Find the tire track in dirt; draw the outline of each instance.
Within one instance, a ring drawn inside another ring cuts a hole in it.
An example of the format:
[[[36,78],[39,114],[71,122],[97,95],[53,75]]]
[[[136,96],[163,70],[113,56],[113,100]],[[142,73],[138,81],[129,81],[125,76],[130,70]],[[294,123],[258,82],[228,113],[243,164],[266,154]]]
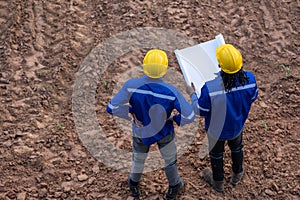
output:
[[[41,19],[42,21],[38,20],[35,22],[39,22],[36,25],[37,34],[41,34],[41,41],[37,41],[37,45],[39,46],[41,51],[43,52],[43,56],[39,58],[40,63],[45,66],[49,70],[50,70],[53,78],[56,71],[58,71],[61,64],[61,60],[63,56],[63,53],[65,50],[66,31],[65,30],[66,21],[67,5],[65,4],[60,4],[52,0],[47,1],[42,1],[39,5],[35,10],[37,14],[37,19]]]
[[[259,4],[252,2],[254,9],[251,10],[253,16],[257,16],[255,21],[256,26],[255,30],[261,37],[257,40],[264,45],[260,47],[264,48],[266,46],[272,46],[269,51],[265,53],[268,58],[271,55],[274,59],[279,58],[283,56],[293,56],[297,55],[296,49],[293,48],[287,38],[290,37],[296,36],[297,34],[296,24],[292,24],[291,21],[292,20],[289,15],[283,15],[280,13],[291,13],[298,7],[295,2],[268,1],[261,1]],[[285,55],[286,51],[289,54]],[[287,5],[281,5],[285,3]]]
[[[35,52],[32,57],[27,57],[27,61],[29,60],[39,66],[34,68],[32,66],[30,70],[34,70],[38,78],[45,80],[50,83],[59,80],[60,89],[64,87],[70,88],[70,85],[66,85],[66,81],[70,82],[72,78],[72,75],[76,69],[77,65],[90,50],[93,43],[93,36],[87,25],[87,16],[89,13],[89,9],[88,4],[81,1],[71,1],[62,3],[52,0],[47,1],[34,1],[32,4],[33,19],[31,24],[32,30],[32,36],[34,39],[31,45]],[[60,99],[60,97],[65,95],[57,95],[56,98],[66,102],[66,99]]]
[[[294,1],[262,1],[258,2],[252,1],[243,2],[227,1],[213,9],[218,10],[219,16],[213,17],[209,17],[213,20],[217,20],[216,25],[225,35],[225,41],[231,41],[243,51],[248,53],[244,55],[246,62],[249,58],[249,61],[258,60],[265,62],[279,65],[286,57],[290,57],[295,63],[297,58],[297,52],[299,52],[299,43],[297,39],[298,34],[296,29],[299,25],[299,19],[295,19],[295,17],[299,11],[299,5]],[[235,34],[229,34],[229,32],[233,32]],[[285,15],[281,14],[283,13],[288,13]],[[217,23],[221,20],[221,24]],[[231,38],[232,35],[236,37]]]
[[[9,63],[7,59],[7,50],[9,46],[8,45],[8,36],[10,31],[9,31],[12,25],[13,25],[13,21],[12,16],[13,18],[13,12],[10,10],[14,10],[15,6],[13,5],[11,1],[1,0],[0,1],[0,61],[1,63],[0,68],[1,74],[0,72],[0,77],[4,80],[8,80],[9,78],[9,74],[7,73],[3,73],[1,72],[7,71]]]
[[[10,74],[9,73],[9,63],[7,59],[7,50],[9,47],[7,40],[9,33],[9,28],[12,25],[11,14],[10,10],[8,8],[12,7],[11,3],[3,0],[0,0],[0,134],[0,155],[1,163],[4,163],[6,159],[10,154],[10,153],[6,147],[7,142],[10,138],[7,127],[13,125],[11,124],[15,119],[9,112],[7,109],[6,103],[10,101],[9,97],[9,93],[7,92],[10,81],[9,78]],[[8,168],[0,164],[0,199],[1,197],[1,192],[3,184],[3,178],[7,173],[9,168]]]
[[[269,44],[272,45],[276,52],[277,53],[281,53],[282,51],[286,46],[286,41],[282,31],[280,30],[278,30],[277,26],[276,21],[278,21],[278,16],[276,12],[271,12],[270,13],[269,8],[276,8],[275,2],[269,1],[263,2],[265,1],[261,1],[261,5],[260,8],[263,14],[262,18],[264,23],[262,27],[264,30],[265,28],[265,34],[267,34],[267,37],[270,38]]]
[[[94,41],[93,36],[90,29],[88,25],[89,23],[89,19],[88,19],[91,12],[91,5],[81,0],[77,0],[75,3],[75,1],[71,2],[70,7],[72,23],[74,33],[75,34],[70,37],[70,41],[71,47],[72,47],[71,52],[75,51],[74,56],[79,56],[77,57],[83,58],[90,51]]]
[[[0,39],[3,40],[5,39],[5,34],[8,30],[8,29],[12,24],[12,20],[10,20],[12,16],[13,12],[8,8],[12,8],[14,7],[11,2],[12,1],[1,0],[0,3],[0,34],[1,38]]]
[[[34,19],[34,13],[30,1],[21,1],[14,4],[18,6],[14,7],[14,17],[10,20],[13,25],[9,28],[10,32],[6,35],[5,39],[6,39],[10,49],[9,53],[7,57],[7,61],[11,64],[13,68],[18,69],[11,74],[11,79],[15,81],[20,81],[26,79],[32,79],[36,78],[34,71],[40,67],[37,61],[37,56],[39,56],[39,52],[34,49],[33,46],[36,36],[33,23]],[[14,6],[12,5],[6,5],[9,6]]]
[[[4,49],[10,49],[1,53],[1,59],[4,59],[2,67],[5,68],[1,74],[8,81],[6,86],[4,87],[5,91],[3,91],[3,102],[5,102],[3,110],[5,114],[3,116],[6,123],[3,124],[3,129],[7,131],[11,127],[9,123],[13,124],[13,128],[19,128],[23,125],[25,127],[29,127],[28,122],[21,123],[22,119],[26,119],[26,116],[30,115],[28,112],[32,112],[32,115],[37,116],[37,113],[32,109],[34,104],[38,104],[38,101],[29,101],[29,97],[35,100],[37,100],[35,94],[33,84],[34,74],[31,70],[31,66],[28,66],[25,57],[33,55],[31,45],[32,40],[31,33],[30,21],[32,17],[30,10],[30,2],[11,3],[7,3],[3,4],[1,1],[1,6],[9,7],[7,9],[9,12],[5,18],[11,22],[7,22],[7,30],[3,35],[3,41],[1,37],[1,42],[4,42]],[[19,114],[26,109],[23,115]],[[11,12],[13,15],[9,16]],[[12,123],[14,121],[18,123]]]
[[[8,32],[8,28],[11,26],[12,22],[12,20],[10,20],[11,16],[10,16],[12,12],[8,9],[11,5],[10,2],[4,1],[5,0],[0,0],[0,63],[1,63],[0,67],[0,71],[3,72],[4,72],[7,67],[8,69],[8,65],[6,53],[7,45],[6,40]],[[2,83],[6,82],[7,83],[6,75],[1,73],[0,74],[0,78]]]
[[[76,69],[76,68],[69,63],[78,63],[89,50],[92,41],[92,37],[85,25],[87,20],[88,10],[83,2],[75,2],[58,3],[54,1],[17,1],[13,5],[0,0],[0,10],[4,15],[0,15],[1,29],[1,36],[0,51],[1,59],[12,65],[3,71],[12,80],[14,84],[8,85],[9,91],[5,88],[1,94],[1,102],[7,99],[12,99],[0,109],[1,117],[1,129],[4,133],[1,137],[1,141],[4,141],[4,149],[8,147],[11,151],[1,151],[1,155],[5,158],[13,158],[14,160],[5,159],[1,171],[1,177],[7,177],[4,182],[1,179],[0,190],[3,183],[10,188],[10,184],[15,185],[15,183],[6,181],[7,180],[18,180],[24,171],[36,172],[46,161],[52,162],[52,160],[47,160],[48,153],[47,148],[38,141],[45,141],[48,145],[56,150],[60,148],[61,139],[65,145],[69,142],[70,136],[62,131],[64,127],[73,120],[69,119],[70,112],[66,116],[59,106],[67,107],[71,102],[69,93],[72,92],[71,81]],[[6,7],[15,8],[13,14],[13,19],[7,13],[13,12],[5,11]],[[59,140],[48,140],[49,137],[44,135],[43,130]],[[78,8],[71,10],[75,5],[87,10],[86,14]],[[5,46],[2,49],[2,44],[7,46],[10,50],[6,56],[5,52]],[[20,169],[9,173],[4,173],[9,170],[13,167]],[[22,138],[22,143],[13,140],[16,138]],[[25,182],[20,179],[18,183],[24,186]],[[40,134],[34,134],[38,129]],[[38,144],[31,148],[34,142]],[[75,23],[80,19],[82,19],[80,23]],[[77,52],[73,53],[75,46]],[[12,22],[6,24],[6,20]],[[2,78],[2,70],[1,71],[0,78]],[[1,68],[6,66],[1,64]],[[35,155],[35,151],[40,153]],[[0,191],[0,200],[2,196]],[[6,29],[10,31],[2,31]],[[36,164],[39,165],[36,169]]]
[[[42,103],[46,105],[47,112],[51,113],[48,117],[54,127],[48,128],[51,133],[57,135],[57,129],[61,129],[58,135],[67,140],[74,137],[70,134],[76,134],[76,132],[70,132],[62,136],[61,130],[72,122],[72,113],[67,110],[60,109],[61,106],[71,108],[72,81],[80,62],[90,50],[93,43],[93,36],[88,25],[88,17],[90,8],[89,4],[82,1],[75,1],[59,2],[52,0],[48,1],[35,1],[32,5],[33,16],[32,25],[34,28],[32,32],[35,40],[31,43],[36,54],[35,61],[40,67],[35,69],[35,73],[38,78],[42,80],[41,87],[45,89],[47,96],[43,95]],[[50,144],[56,146],[57,142]]]
[[[46,68],[38,72],[38,75],[48,79],[55,78],[62,69],[66,69],[76,67],[79,60],[83,59],[83,56],[89,52],[93,43],[93,36],[88,25],[89,4],[82,1],[73,1],[62,3],[52,0],[47,1],[39,1],[33,3],[35,35],[35,40],[33,45],[35,50],[42,53],[38,57],[39,63]],[[61,67],[63,66],[69,66],[67,67]]]
[[[51,105],[55,104],[58,106],[50,106],[53,108],[59,110],[59,103],[63,102],[65,106],[71,102],[67,94],[71,92],[71,81],[79,62],[90,50],[93,43],[93,36],[88,26],[88,16],[91,5],[82,1],[74,1],[63,3],[59,3],[52,0],[48,1],[19,1],[12,4],[4,1],[0,1],[0,9],[1,13],[0,17],[1,27],[3,31],[1,33],[0,52],[2,64],[1,68],[7,67],[7,70],[1,70],[0,79],[5,73],[5,78],[13,80],[17,87],[9,85],[10,91],[16,91],[17,99],[12,103],[18,106],[12,109],[19,111],[30,108],[32,103],[23,100],[30,96],[36,100],[37,108],[43,104],[49,107],[48,101],[51,95]],[[9,13],[13,13],[7,8],[14,9],[14,18],[10,17]],[[10,50],[7,55],[5,54],[6,44]],[[23,118],[19,115],[17,120],[22,122]],[[9,63],[12,67],[8,67],[5,63]],[[10,96],[14,94],[6,94]]]

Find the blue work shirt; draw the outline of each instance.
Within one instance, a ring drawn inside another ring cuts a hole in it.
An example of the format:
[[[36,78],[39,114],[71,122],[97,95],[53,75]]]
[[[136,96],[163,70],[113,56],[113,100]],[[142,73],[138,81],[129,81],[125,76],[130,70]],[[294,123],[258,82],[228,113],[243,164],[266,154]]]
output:
[[[201,94],[198,100],[196,95],[192,95],[193,106],[195,111],[199,114],[205,118],[205,129],[209,135],[215,138],[220,139],[232,139],[236,137],[242,130],[249,113],[252,103],[257,99],[258,95],[258,90],[256,82],[254,75],[250,72],[245,72],[249,78],[249,82],[243,86],[237,85],[237,87],[232,88],[231,92],[226,92],[224,87],[222,78],[220,74],[214,79],[205,83],[201,90]]]
[[[180,126],[190,123],[194,120],[195,114],[191,104],[187,102],[179,90],[173,86],[164,82],[161,78],[157,79],[153,79],[145,75],[143,77],[132,79],[127,81],[116,95],[112,99],[107,106],[106,111],[111,114],[125,119],[130,120],[129,113],[133,115],[135,119],[132,124],[133,132],[133,136],[141,138],[143,143],[149,146],[163,138],[174,131],[174,126],[172,120],[168,120],[173,110],[176,109],[179,114],[174,115],[172,119]]]

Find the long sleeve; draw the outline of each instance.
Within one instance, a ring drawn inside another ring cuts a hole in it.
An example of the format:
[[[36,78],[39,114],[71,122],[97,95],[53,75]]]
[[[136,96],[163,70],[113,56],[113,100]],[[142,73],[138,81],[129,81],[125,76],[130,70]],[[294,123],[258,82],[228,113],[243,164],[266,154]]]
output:
[[[255,88],[253,97],[251,99],[251,103],[253,103],[258,97],[258,90],[257,85],[255,85]],[[256,82],[254,83],[256,84]]]
[[[193,93],[191,96],[192,107],[195,113],[195,115],[200,115],[199,109],[198,106],[198,98],[196,94],[197,93]]]
[[[131,105],[130,107],[128,103],[129,101],[129,94],[127,90],[126,83],[125,83],[123,87],[121,89],[112,99],[107,106],[106,109],[107,112],[113,115],[123,118],[127,120],[131,120],[131,119],[128,115],[131,109]]]
[[[191,104],[188,102],[186,100],[180,92],[178,92],[176,96],[178,96],[177,97],[174,104],[175,109],[180,113],[176,115],[173,118],[173,119],[178,125],[182,126],[186,124],[191,123],[195,118],[195,113],[193,109]]]
[[[201,95],[198,100],[198,102],[197,104],[193,104],[195,110],[196,109],[200,111],[198,112],[197,113],[201,116],[207,116],[211,110],[211,100],[209,96],[209,93],[207,85],[205,84],[201,89]]]

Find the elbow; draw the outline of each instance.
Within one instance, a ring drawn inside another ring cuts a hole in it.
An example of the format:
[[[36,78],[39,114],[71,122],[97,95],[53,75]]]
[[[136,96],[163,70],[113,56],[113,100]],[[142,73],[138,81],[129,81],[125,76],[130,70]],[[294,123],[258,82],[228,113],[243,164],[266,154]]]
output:
[[[112,109],[108,106],[106,106],[106,112],[110,114],[112,114]]]

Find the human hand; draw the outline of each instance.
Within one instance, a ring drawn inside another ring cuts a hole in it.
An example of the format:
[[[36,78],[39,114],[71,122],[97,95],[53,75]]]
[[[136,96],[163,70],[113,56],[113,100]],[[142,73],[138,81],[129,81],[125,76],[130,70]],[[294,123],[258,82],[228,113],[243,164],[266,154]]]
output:
[[[173,116],[174,118],[175,114],[171,113],[170,117],[166,120],[169,121],[173,121]]]
[[[131,113],[132,120],[136,125],[138,127],[142,127],[143,125],[143,123],[137,119],[134,113]]]
[[[193,83],[192,81],[191,86],[187,85],[186,87],[186,91],[190,97],[194,92],[195,94],[195,88]]]

